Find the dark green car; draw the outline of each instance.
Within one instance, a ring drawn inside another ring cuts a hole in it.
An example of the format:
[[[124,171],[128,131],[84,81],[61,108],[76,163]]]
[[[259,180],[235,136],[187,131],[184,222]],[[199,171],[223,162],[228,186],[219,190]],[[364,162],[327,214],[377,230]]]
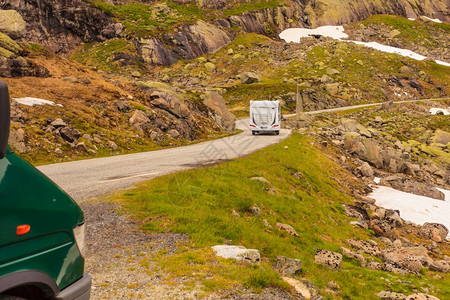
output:
[[[0,81],[0,299],[90,299],[91,277],[84,273],[84,217],[82,210],[69,196],[44,175],[11,151],[8,144],[10,110],[8,90],[6,85]]]

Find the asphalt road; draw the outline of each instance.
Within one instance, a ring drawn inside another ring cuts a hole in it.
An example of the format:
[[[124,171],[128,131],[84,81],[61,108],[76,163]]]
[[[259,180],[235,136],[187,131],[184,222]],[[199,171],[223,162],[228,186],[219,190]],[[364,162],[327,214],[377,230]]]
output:
[[[268,146],[279,142],[290,135],[290,130],[282,129],[279,136],[273,135],[260,135],[252,136],[248,125],[249,119],[239,119],[236,124],[236,128],[244,130],[244,132],[233,136],[187,146],[148,152],[93,159],[39,166],[38,169],[48,176],[78,202],[130,187],[135,183],[177,171],[215,163],[219,161],[232,159],[243,156]],[[316,114],[348,110],[381,105],[383,103],[374,103],[306,112],[304,114]],[[448,100],[448,97],[438,99],[430,99],[399,101],[394,103],[398,104],[412,102]],[[284,116],[292,118],[295,114]]]
[[[280,135],[260,135],[252,136],[248,125],[249,119],[241,119],[236,122],[236,127],[245,131],[237,135],[211,141],[180,147],[154,151],[69,162],[41,166],[37,167],[78,202],[130,187],[135,183],[177,171],[215,163],[215,162],[240,157],[281,141],[290,135],[290,130],[281,129]]]

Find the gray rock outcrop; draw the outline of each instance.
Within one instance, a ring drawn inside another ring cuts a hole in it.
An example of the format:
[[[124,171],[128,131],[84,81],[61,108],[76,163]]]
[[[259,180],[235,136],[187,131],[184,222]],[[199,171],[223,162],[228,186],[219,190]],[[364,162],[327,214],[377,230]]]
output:
[[[242,84],[247,84],[256,83],[260,81],[260,79],[258,75],[253,72],[245,72],[241,74],[240,75],[240,79]]]
[[[24,36],[26,32],[26,23],[22,17],[17,11],[13,10],[0,10],[0,32],[2,32],[9,36],[13,39],[18,39]]]
[[[450,273],[450,262],[443,260],[439,260],[441,261],[435,261],[430,264],[429,269],[432,270],[444,273]]]
[[[15,41],[5,34],[0,32],[0,77],[19,77],[24,76],[47,77],[49,76],[49,71],[45,68],[34,63],[28,60],[22,56],[24,51],[20,45]]]
[[[203,102],[209,109],[209,117],[213,119],[216,123],[218,125],[226,131],[229,132],[233,132],[235,129],[235,125],[236,119],[234,115],[230,112],[226,106],[225,102],[220,94],[216,93],[207,93],[206,98]]]
[[[103,41],[107,39],[116,37],[123,31],[123,27],[120,23],[116,23],[101,10],[92,7],[84,1],[80,0],[67,1],[49,0],[2,0],[0,3],[0,8],[6,10],[16,10],[26,22],[26,32],[22,40],[43,45],[55,53],[66,52],[82,42]]]
[[[293,236],[297,237],[299,236],[295,229],[290,225],[282,223],[277,223],[276,226],[279,230],[284,231],[288,233]]]
[[[373,165],[378,168],[383,168],[383,159],[381,155],[381,148],[377,144],[370,140],[366,138],[360,138],[354,134],[348,134],[344,142],[344,149],[350,153],[355,155],[365,161]]]
[[[418,182],[412,179],[407,178],[400,176],[389,176],[382,179],[380,184],[399,190],[409,193],[429,197],[440,200],[445,200],[445,194],[434,187],[430,186],[429,184]]]
[[[279,270],[283,275],[294,275],[300,271],[302,267],[302,261],[298,259],[294,259],[283,256],[277,256],[275,265],[275,269]]]
[[[403,299],[406,300],[438,300],[440,299],[434,296],[422,293],[415,293],[410,295]]]
[[[333,252],[326,250],[318,250],[315,255],[314,259],[315,263],[322,265],[335,270],[339,270],[341,268],[342,260],[342,255],[338,253]]]
[[[430,239],[435,242],[441,242],[445,240],[449,232],[449,231],[446,226],[443,225],[438,223],[424,223],[420,230],[421,235],[426,238]]]
[[[135,40],[135,44],[138,51],[142,56],[145,62],[152,64],[163,65],[170,65],[181,59],[192,59],[201,55],[214,53],[221,48],[231,42],[235,38],[232,34],[212,24],[207,23],[203,21],[199,21],[193,25],[186,25],[176,33],[168,34],[161,38],[143,39],[139,39]]]
[[[375,295],[380,298],[382,300],[404,300],[406,296],[404,294],[397,292],[383,290]]]
[[[254,249],[248,249],[242,246],[224,245],[219,245],[211,247],[214,251],[216,255],[225,258],[232,258],[238,261],[242,261],[253,264],[260,262],[260,254],[258,250]]]

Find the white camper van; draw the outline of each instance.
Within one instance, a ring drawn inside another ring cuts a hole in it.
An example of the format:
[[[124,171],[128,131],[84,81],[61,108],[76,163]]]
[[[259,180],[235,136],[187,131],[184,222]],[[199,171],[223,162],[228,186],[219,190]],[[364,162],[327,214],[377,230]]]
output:
[[[259,101],[250,101],[250,128],[254,136],[257,133],[263,133],[265,132],[279,134],[281,125],[281,107],[279,101],[274,101],[263,100]]]

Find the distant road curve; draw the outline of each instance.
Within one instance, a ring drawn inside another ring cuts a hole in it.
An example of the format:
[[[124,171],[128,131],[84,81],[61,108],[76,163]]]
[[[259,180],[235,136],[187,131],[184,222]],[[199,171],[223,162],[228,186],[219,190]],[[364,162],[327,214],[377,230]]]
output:
[[[138,153],[91,159],[40,166],[37,168],[49,177],[77,201],[81,202],[85,200],[107,194],[114,191],[129,188],[135,183],[177,171],[207,165],[223,160],[228,160],[243,156],[273,144],[278,143],[290,135],[290,130],[282,129],[279,135],[260,135],[252,136],[248,126],[249,118],[237,120],[236,127],[244,131],[240,134],[211,141],[180,147],[147,152]],[[383,103],[373,103],[307,112],[305,114],[316,114],[348,110],[381,105]],[[441,100],[450,100],[447,98],[437,99],[413,100],[394,102],[399,103]],[[292,114],[285,117],[296,116]]]
[[[317,114],[333,112],[344,111],[355,109],[369,107],[380,106],[384,103],[371,103],[369,104],[363,104],[350,106],[342,107],[327,109],[312,111],[303,113],[313,115]],[[450,98],[435,98],[431,99],[410,100],[396,101],[392,102],[395,104],[408,103],[418,102],[437,101],[441,101],[450,100]],[[283,116],[287,117],[293,117],[296,115],[294,114],[290,114],[286,115]]]

